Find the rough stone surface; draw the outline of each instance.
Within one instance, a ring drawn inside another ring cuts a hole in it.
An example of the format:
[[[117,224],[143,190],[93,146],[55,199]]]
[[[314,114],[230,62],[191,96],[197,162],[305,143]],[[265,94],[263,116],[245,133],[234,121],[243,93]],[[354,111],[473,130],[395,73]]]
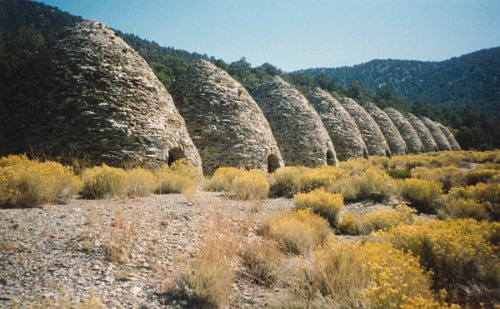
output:
[[[411,113],[405,113],[406,118],[413,127],[417,133],[423,145],[423,152],[433,152],[439,150],[437,145],[429,130],[420,119]]]
[[[423,152],[423,145],[420,139],[418,134],[415,130],[411,124],[400,112],[393,108],[389,107],[384,109],[385,112],[393,122],[398,129],[406,144],[408,149],[407,150],[408,153],[419,153]]]
[[[363,157],[367,158],[368,156],[366,145],[356,124],[349,114],[340,103],[327,92],[317,87],[315,90],[307,94],[307,97],[320,116],[328,132],[333,143],[339,160],[346,160],[350,158]]]
[[[208,174],[212,174],[218,167],[225,166],[268,169],[268,163],[271,163],[271,170],[283,165],[281,155],[268,123],[257,104],[243,87],[226,72],[207,61],[202,60],[190,69],[184,76],[178,80],[172,90],[175,103],[181,115],[185,118],[188,130],[201,155],[204,171]]]
[[[143,58],[112,31],[101,23],[84,21],[66,30],[54,46],[40,57],[47,67],[42,76],[38,76],[24,86],[25,91],[19,97],[14,111],[10,114],[19,121],[16,128],[24,135],[17,140],[17,150],[29,152],[33,149],[36,153],[58,158],[65,157],[79,157],[96,164],[103,162],[113,165],[122,165],[127,162],[134,162],[149,165],[156,165],[185,156],[195,165],[201,168],[201,159],[186,129],[184,121],[176,109],[171,97]]]
[[[452,150],[461,150],[461,148],[454,136],[448,128],[442,124],[438,122],[436,122],[436,123],[443,133],[448,140]]]
[[[268,120],[284,159],[286,165],[299,165],[310,166],[333,165],[337,164],[336,156],[334,147],[326,129],[323,124],[320,117],[304,96],[297,90],[280,78],[276,76],[271,80],[260,85],[253,95]]]
[[[401,136],[399,131],[387,114],[373,103],[369,103],[364,106],[366,110],[372,117],[377,123],[383,133],[389,147],[392,155],[405,155],[407,146],[404,140]]]
[[[429,130],[433,137],[438,147],[441,151],[451,150],[451,147],[449,141],[436,123],[430,119],[426,117],[422,117],[421,119],[426,126]]]
[[[366,110],[355,101],[349,98],[342,98],[340,102],[351,116],[357,125],[366,144],[369,155],[380,156],[391,156],[391,153],[385,138],[379,126]]]

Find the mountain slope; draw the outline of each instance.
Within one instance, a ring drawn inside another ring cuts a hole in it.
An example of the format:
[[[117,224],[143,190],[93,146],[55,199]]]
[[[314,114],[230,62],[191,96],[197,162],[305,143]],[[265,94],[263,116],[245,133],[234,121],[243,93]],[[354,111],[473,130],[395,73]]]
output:
[[[342,85],[347,86],[354,81],[358,81],[372,91],[376,91],[383,86],[387,86],[393,90],[395,94],[403,96],[411,100],[418,100],[433,104],[452,107],[457,109],[470,108],[477,111],[500,113],[500,47],[482,50],[444,61],[438,62],[411,61],[405,60],[375,60],[362,64],[350,67],[328,68],[317,68],[298,71],[313,76],[323,73]]]

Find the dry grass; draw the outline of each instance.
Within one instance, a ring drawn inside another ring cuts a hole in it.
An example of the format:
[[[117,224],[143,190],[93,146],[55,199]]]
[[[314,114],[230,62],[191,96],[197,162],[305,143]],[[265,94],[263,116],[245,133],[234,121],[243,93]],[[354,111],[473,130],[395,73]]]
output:
[[[177,298],[185,300],[190,307],[203,308],[222,308],[228,302],[231,291],[231,285],[234,279],[234,271],[233,269],[234,259],[239,246],[239,241],[228,222],[224,220],[219,216],[208,218],[205,223],[204,239],[198,255],[188,262],[184,269],[179,272],[175,277],[173,282],[169,282],[167,287],[168,293]]]
[[[272,287],[276,282],[278,277],[279,265],[281,258],[281,254],[278,247],[274,242],[258,240],[254,240],[242,246],[238,252],[241,262],[245,269],[245,275],[252,279],[254,283],[267,287]]]
[[[112,227],[108,238],[104,244],[108,258],[110,261],[118,263],[125,263],[129,260],[129,256],[133,249],[138,237],[141,224],[140,221],[141,216],[139,207],[134,208],[132,214],[128,213],[121,207],[115,207],[113,210],[113,215],[111,225]]]
[[[320,216],[314,214],[309,210],[288,211],[284,211],[264,217],[259,228],[259,233],[267,238],[275,240],[285,252],[296,254],[303,254],[308,252],[317,246],[323,244],[332,234],[328,222]]]
[[[325,191],[325,190],[321,188],[315,190],[308,193],[299,193],[294,196],[295,206],[296,204],[296,209],[306,209],[310,208],[313,212],[327,219],[331,226],[336,226],[337,224],[338,214],[344,206],[343,199],[342,195],[338,194],[333,194]]]
[[[128,175],[123,169],[119,168],[110,167],[104,164],[103,165],[85,169],[82,175],[83,185],[82,196],[85,198],[94,199],[109,198],[119,196],[126,196],[128,189]]]
[[[55,162],[41,162],[29,160],[25,155],[15,156],[0,157],[0,207],[36,207],[48,203],[65,203],[76,194],[80,191],[82,185],[80,180],[75,176],[70,168]]]
[[[91,290],[88,295],[83,298],[82,301],[78,301],[76,297],[70,295],[63,289],[61,289],[56,296],[47,298],[46,297],[38,296],[33,300],[28,303],[21,303],[15,299],[11,304],[11,308],[16,309],[105,309],[106,307],[103,300],[95,296],[95,292]]]

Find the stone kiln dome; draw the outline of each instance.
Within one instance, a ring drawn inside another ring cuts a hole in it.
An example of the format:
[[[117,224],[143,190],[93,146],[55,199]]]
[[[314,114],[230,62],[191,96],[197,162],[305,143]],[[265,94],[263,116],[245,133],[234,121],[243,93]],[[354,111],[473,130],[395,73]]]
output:
[[[19,129],[23,133],[22,143],[23,151],[33,150],[49,157],[80,157],[94,164],[106,163],[113,165],[123,165],[129,163],[140,163],[153,166],[185,157],[196,166],[201,168],[201,159],[186,129],[184,121],[177,111],[169,94],[142,57],[111,30],[102,24],[91,21],[84,21],[66,30],[61,37],[41,58],[46,67],[42,76],[38,76],[21,87],[28,90],[17,103],[24,111]]]
[[[326,128],[333,143],[339,160],[346,160],[350,158],[363,157],[368,158],[368,152],[364,141],[355,122],[339,101],[334,98],[327,92],[317,87],[315,90],[307,94],[308,99],[320,116]]]
[[[454,136],[449,129],[445,126],[438,122],[435,122],[441,130],[449,142],[450,145],[452,150],[461,150],[461,148]]]
[[[437,151],[439,150],[437,145],[429,130],[420,119],[411,113],[406,113],[406,118],[410,123],[413,127],[417,133],[423,145],[423,151],[426,152],[432,152]]]
[[[284,164],[279,150],[268,123],[257,104],[248,93],[245,88],[224,71],[207,61],[201,60],[195,66],[191,67],[185,75],[174,84],[173,91],[174,100],[181,115],[185,118],[188,130],[201,155],[204,170],[207,174],[211,174],[218,168],[224,166],[267,169],[265,170],[273,171]]]
[[[369,155],[380,156],[391,156],[391,153],[385,138],[381,130],[378,125],[368,112],[355,101],[350,98],[342,98],[340,102],[355,121],[367,146]]]
[[[435,141],[439,149],[443,151],[447,150],[451,150],[451,148],[450,144],[448,140],[437,124],[430,119],[426,117],[422,117],[421,119],[425,125],[429,130]]]
[[[419,153],[423,152],[423,144],[414,128],[411,124],[400,112],[393,108],[389,107],[384,109],[385,112],[390,118],[398,129],[405,142],[407,146],[408,150],[407,152],[412,153]]]
[[[387,114],[373,103],[368,103],[364,106],[367,111],[377,123],[383,133],[389,147],[392,155],[405,155],[407,147],[405,141],[401,136],[399,131]]]
[[[280,77],[277,76],[269,81],[264,83],[252,94],[268,120],[284,159],[286,165],[300,165],[309,166],[336,165],[336,154],[331,140],[322,122],[320,117],[304,96],[296,89],[287,83]]]

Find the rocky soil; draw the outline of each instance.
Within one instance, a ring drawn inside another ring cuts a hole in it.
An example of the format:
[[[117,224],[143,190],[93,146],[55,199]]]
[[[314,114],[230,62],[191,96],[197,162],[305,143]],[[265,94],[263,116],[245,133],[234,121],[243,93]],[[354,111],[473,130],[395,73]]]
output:
[[[108,308],[182,308],[184,304],[162,294],[165,287],[185,261],[196,255],[207,220],[216,217],[224,217],[244,242],[256,237],[256,228],[261,217],[272,212],[293,208],[293,201],[289,199],[270,199],[260,202],[236,201],[221,193],[203,193],[188,197],[180,194],[161,195],[132,199],[92,200],[73,199],[68,205],[47,205],[42,208],[24,209],[0,209],[0,308],[10,308],[14,298],[25,304],[65,293],[75,301],[81,299],[90,293],[103,300]],[[265,308],[285,292],[279,288],[266,289],[253,283],[244,274],[243,269],[238,269],[229,306],[231,308]],[[111,261],[107,249],[117,239],[122,239],[129,250],[128,259]],[[380,204],[353,203],[341,211],[359,212],[387,206]]]
[[[182,305],[166,299],[160,293],[164,282],[172,278],[178,264],[195,255],[199,246],[204,220],[212,216],[223,215],[246,237],[254,237],[256,221],[264,214],[293,207],[291,200],[275,199],[263,201],[259,211],[255,213],[255,202],[234,201],[220,193],[202,193],[188,198],[180,194],[158,195],[138,199],[89,200],[74,199],[67,205],[48,205],[38,209],[0,209],[0,308],[8,308],[15,298],[26,304],[31,300],[55,296],[63,290],[74,298],[83,297],[93,291],[95,296],[105,300],[109,308],[176,308]],[[263,289],[251,283],[242,276],[237,276],[230,307],[265,307],[273,297],[276,291]],[[131,233],[133,244],[128,260],[122,263],[109,261],[106,248],[118,223],[116,218],[122,218],[135,228],[135,234]]]

